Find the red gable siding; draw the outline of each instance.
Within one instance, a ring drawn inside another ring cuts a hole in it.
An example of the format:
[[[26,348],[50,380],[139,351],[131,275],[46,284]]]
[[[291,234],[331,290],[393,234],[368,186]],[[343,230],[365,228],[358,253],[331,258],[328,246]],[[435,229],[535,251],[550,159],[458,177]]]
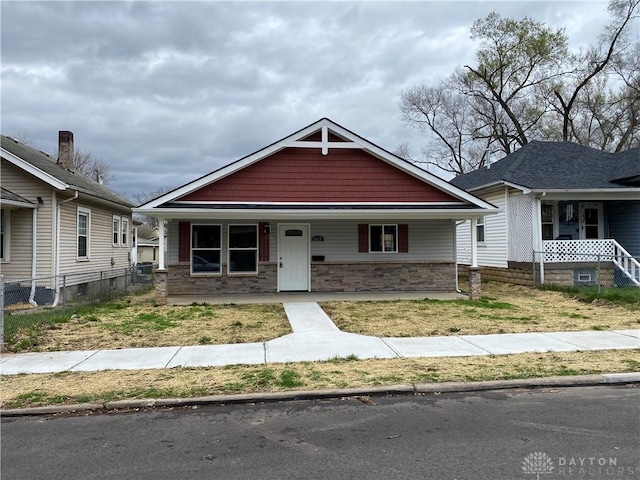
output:
[[[297,148],[287,148],[214,183],[204,187],[181,198],[186,201],[274,202],[429,202],[458,201],[454,197],[407,174],[359,149],[333,149],[324,157],[319,149]]]

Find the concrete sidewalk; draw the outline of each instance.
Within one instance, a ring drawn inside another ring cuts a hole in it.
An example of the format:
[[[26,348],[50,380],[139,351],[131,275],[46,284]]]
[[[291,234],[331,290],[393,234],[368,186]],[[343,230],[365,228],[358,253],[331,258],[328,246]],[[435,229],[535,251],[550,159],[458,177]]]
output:
[[[333,358],[354,355],[361,359],[378,358],[445,357],[483,355],[496,355],[535,352],[624,349],[640,349],[640,330],[595,331],[453,336],[409,338],[380,338],[341,332],[316,302],[303,302],[284,303],[285,310],[294,332],[268,342],[224,345],[186,346],[109,350],[99,350],[9,354],[0,354],[0,375],[10,375],[24,373],[53,373],[67,371],[92,371],[116,369],[156,369],[182,367],[207,367],[240,364],[256,364],[313,361],[325,361]]]

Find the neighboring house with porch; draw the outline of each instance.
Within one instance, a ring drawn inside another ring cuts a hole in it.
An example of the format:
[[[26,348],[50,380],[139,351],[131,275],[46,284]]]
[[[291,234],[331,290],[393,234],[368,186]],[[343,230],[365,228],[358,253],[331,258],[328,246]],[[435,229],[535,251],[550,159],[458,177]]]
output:
[[[117,274],[130,265],[130,249],[132,242],[132,205],[129,201],[102,185],[76,172],[73,168],[73,133],[59,131],[59,154],[57,159],[6,136],[1,137],[1,173],[2,186],[1,209],[1,264],[3,277],[8,289],[20,289],[26,298],[20,298],[22,303],[56,303],[61,282],[55,282],[52,277],[64,275],[68,287],[80,294],[87,293],[87,284],[91,281],[88,272],[102,272],[115,282]],[[34,277],[41,280],[30,282]]]
[[[562,284],[579,284],[592,283],[598,262],[615,263],[614,275],[607,281],[616,285],[640,285],[640,185],[640,148],[613,154],[568,142],[544,142],[534,141],[486,168],[458,176],[450,182],[501,208],[499,214],[479,220],[476,228],[477,240],[477,258],[483,277],[531,285],[533,281],[551,281]],[[471,264],[470,223],[464,223],[458,226],[458,260],[460,264]]]
[[[260,150],[135,208],[135,212],[160,219],[159,269],[156,273],[158,301],[166,301],[166,296],[235,294],[239,293],[393,291],[454,291],[458,288],[455,252],[455,226],[458,221],[483,217],[496,211],[495,207],[377,146],[326,118],[318,121]],[[168,229],[166,259],[163,246],[165,224]]]

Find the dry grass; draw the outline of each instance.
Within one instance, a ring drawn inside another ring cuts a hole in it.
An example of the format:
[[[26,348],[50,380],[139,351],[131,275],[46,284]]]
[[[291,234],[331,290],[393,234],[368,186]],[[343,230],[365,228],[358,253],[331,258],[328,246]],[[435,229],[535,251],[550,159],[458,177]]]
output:
[[[1,404],[5,408],[86,402],[104,402],[112,400],[134,398],[185,397],[220,394],[374,386],[388,384],[409,384],[454,381],[470,381],[635,371],[640,370],[639,350],[619,350],[614,351],[557,353],[532,353],[516,355],[443,358],[373,360],[337,359],[326,362],[279,364],[256,366],[235,366],[220,368],[179,368],[166,370],[110,371],[5,376],[0,378]]]
[[[354,302],[325,302],[321,306],[341,330],[360,334],[387,337],[412,337],[481,334],[618,329],[635,329],[640,327],[640,310],[599,302],[585,303],[559,292],[545,291],[522,286],[492,282],[483,283],[483,301],[473,302],[464,300],[452,301],[426,300],[422,301]]]
[[[9,347],[21,345],[20,351],[41,351],[107,349],[208,344],[227,344],[266,341],[290,333],[291,329],[282,305],[202,305],[180,306],[153,306],[153,293],[129,297],[97,308],[79,308],[77,314],[64,323],[57,323],[40,326],[35,333],[31,329],[20,332],[12,338]],[[25,335],[29,335],[29,341],[25,342]]]

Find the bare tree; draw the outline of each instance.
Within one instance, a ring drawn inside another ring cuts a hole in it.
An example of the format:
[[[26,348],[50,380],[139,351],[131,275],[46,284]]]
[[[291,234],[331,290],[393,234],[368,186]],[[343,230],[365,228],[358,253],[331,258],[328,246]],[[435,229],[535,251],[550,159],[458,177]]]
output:
[[[471,30],[471,37],[480,41],[475,63],[459,69],[436,85],[418,85],[401,93],[400,110],[405,123],[426,133],[428,140],[419,162],[437,165],[444,170],[458,174],[482,167],[493,154],[499,157],[509,154],[533,140],[572,141],[609,151],[620,151],[640,144],[640,45],[630,43],[627,32],[633,18],[637,17],[640,0],[610,0],[609,9],[612,20],[596,46],[577,54],[569,54],[566,35],[562,29],[550,29],[540,22],[527,18],[520,20],[505,19],[494,13],[475,22]]]
[[[612,135],[611,126],[622,119],[613,105],[621,101],[637,111],[636,102],[633,96],[633,92],[628,89],[618,94],[606,94],[607,78],[600,82],[598,94],[599,108],[594,104],[593,86],[598,77],[612,71],[617,71],[623,80],[631,80],[634,75],[627,77],[628,71],[620,60],[624,58],[630,62],[637,64],[638,60],[624,55],[624,50],[629,48],[628,29],[632,21],[638,14],[640,0],[611,0],[608,9],[613,18],[600,38],[599,44],[578,55],[572,57],[574,65],[572,69],[564,74],[562,79],[553,90],[552,106],[561,117],[562,125],[562,140],[566,141],[570,140],[589,145],[592,137],[589,133],[582,131],[580,127],[593,122],[601,125],[604,129],[600,135],[601,139],[590,146],[607,150],[610,145],[619,145],[613,149],[621,148],[625,143],[625,133],[616,141]],[[610,118],[605,115],[607,109],[615,113]],[[602,108],[608,102],[613,109]],[[632,124],[636,119],[632,116],[629,120]],[[635,71],[637,95],[637,68]]]
[[[174,189],[174,187],[162,187],[158,189],[151,191],[143,191],[133,194],[134,199],[138,205],[142,205],[163,195]],[[134,213],[134,218],[150,228],[154,228],[158,226],[158,220],[159,219],[142,214]]]
[[[103,161],[93,158],[91,152],[76,150],[74,153],[74,167],[75,171],[101,184],[108,184],[113,178],[111,171],[110,166]]]

